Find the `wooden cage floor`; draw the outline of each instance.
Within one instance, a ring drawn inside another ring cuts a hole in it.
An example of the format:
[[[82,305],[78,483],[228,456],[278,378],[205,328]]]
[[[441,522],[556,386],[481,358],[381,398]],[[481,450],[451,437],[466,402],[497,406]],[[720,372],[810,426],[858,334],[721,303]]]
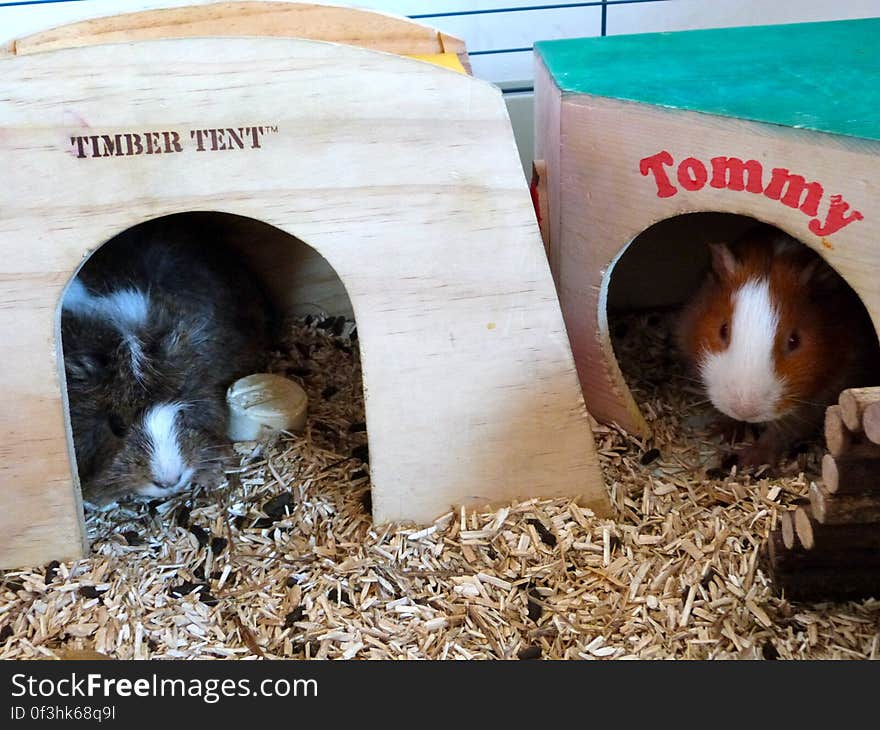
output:
[[[646,443],[608,427],[594,425],[601,462],[618,515],[616,520],[601,520],[567,500],[533,500],[490,512],[451,512],[424,530],[397,524],[374,530],[369,517],[369,482],[358,352],[341,320],[292,324],[289,350],[275,357],[275,369],[299,380],[310,394],[309,427],[303,436],[283,435],[266,445],[238,444],[239,466],[228,471],[226,483],[160,503],[130,504],[87,516],[94,553],[83,561],[4,573],[0,587],[0,658],[67,658],[103,655],[114,658],[548,658],[555,659],[676,658],[855,659],[880,657],[880,601],[796,605],[774,594],[760,560],[762,543],[786,506],[805,493],[819,473],[818,449],[794,456],[781,476],[733,474],[717,470],[719,443],[707,433],[710,411],[673,357],[664,316],[653,314],[619,319],[613,331],[621,363],[640,363],[627,377],[656,434]]]

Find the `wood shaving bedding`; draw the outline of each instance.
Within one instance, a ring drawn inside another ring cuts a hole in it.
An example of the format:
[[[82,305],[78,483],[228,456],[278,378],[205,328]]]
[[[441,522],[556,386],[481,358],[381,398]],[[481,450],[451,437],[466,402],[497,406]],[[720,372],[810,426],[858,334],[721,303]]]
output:
[[[225,482],[159,503],[128,503],[86,517],[93,553],[85,560],[6,572],[0,581],[0,658],[68,658],[97,655],[126,659],[202,658],[457,659],[877,658],[880,653],[880,600],[832,604],[794,604],[775,594],[760,560],[763,542],[783,511],[804,495],[819,474],[818,447],[793,456],[779,476],[730,472],[719,468],[719,439],[710,435],[712,411],[675,359],[664,314],[619,317],[613,329],[618,359],[655,433],[646,441],[609,426],[593,424],[602,467],[616,512],[615,520],[600,520],[570,500],[532,500],[485,511],[452,510],[429,526],[371,525],[369,471],[358,348],[351,324],[339,319],[296,321],[272,369],[300,381],[310,396],[310,419],[304,435],[282,434],[266,444],[237,444],[238,465],[228,470]]]

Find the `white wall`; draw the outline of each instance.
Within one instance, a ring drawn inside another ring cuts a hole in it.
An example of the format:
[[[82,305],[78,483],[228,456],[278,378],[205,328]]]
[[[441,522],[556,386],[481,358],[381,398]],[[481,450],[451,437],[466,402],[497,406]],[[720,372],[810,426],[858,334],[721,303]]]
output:
[[[409,16],[462,38],[467,42],[475,75],[499,84],[507,91],[524,165],[530,169],[532,134],[531,91],[533,72],[532,44],[537,40],[629,33],[880,16],[880,0],[678,0],[595,0],[583,2],[567,0],[356,0],[336,3],[368,8]],[[68,22],[117,13],[153,8],[200,4],[216,0],[0,0],[0,42]]]

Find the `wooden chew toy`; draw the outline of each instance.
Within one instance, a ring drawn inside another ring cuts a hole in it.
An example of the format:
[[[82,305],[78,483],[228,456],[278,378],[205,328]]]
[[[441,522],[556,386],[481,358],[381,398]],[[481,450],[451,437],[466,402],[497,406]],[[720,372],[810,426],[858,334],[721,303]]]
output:
[[[874,61],[880,18],[861,20],[707,30],[537,42],[536,51],[536,159],[544,168],[547,203],[550,260],[588,409],[599,421],[613,421],[633,433],[646,434],[649,429],[624,381],[613,352],[607,316],[613,274],[635,238],[659,222],[692,212],[741,214],[777,226],[821,254],[853,287],[877,326],[880,321],[880,217],[875,207],[880,197],[880,95],[880,69]],[[663,290],[667,307],[680,302],[688,287],[670,284],[680,270],[708,263],[707,250],[686,247],[687,241],[674,240],[643,267],[640,278],[640,306],[656,306]],[[828,68],[843,69],[848,82],[842,86]],[[682,264],[666,275],[665,261],[671,259]]]
[[[811,484],[808,504],[802,504],[781,516],[779,528],[771,533],[767,546],[770,569],[777,588],[791,599],[810,600],[880,597],[880,438],[873,440],[866,436],[865,419],[872,408],[880,403],[880,388],[850,389],[842,392],[837,405],[828,407],[826,417],[826,440],[830,447],[822,462],[822,485]]]
[[[186,38],[139,41],[122,46],[92,44],[56,31],[53,49],[43,52],[22,40],[0,64],[0,158],[7,175],[0,192],[0,339],[5,343],[0,373],[4,391],[0,415],[0,567],[11,568],[82,557],[87,547],[69,437],[59,338],[59,303],[69,281],[87,256],[109,238],[142,221],[193,210],[232,214],[278,230],[278,241],[265,258],[245,240],[242,247],[267,274],[281,297],[309,280],[309,271],[285,279],[299,239],[322,257],[357,318],[370,449],[374,520],[429,522],[457,504],[481,506],[531,497],[572,496],[604,516],[611,511],[558,303],[501,92],[488,83],[426,63],[364,48],[297,38]],[[347,27],[361,27],[361,12]],[[212,5],[186,11],[210,13]]]

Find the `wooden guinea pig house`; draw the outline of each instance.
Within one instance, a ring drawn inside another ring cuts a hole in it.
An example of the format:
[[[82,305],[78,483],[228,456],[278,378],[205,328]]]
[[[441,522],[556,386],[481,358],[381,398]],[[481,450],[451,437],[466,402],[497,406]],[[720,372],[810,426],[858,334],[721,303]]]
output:
[[[82,511],[69,435],[59,337],[60,301],[71,278],[94,249],[135,224],[184,211],[229,213],[279,231],[278,243],[253,258],[289,312],[307,301],[354,312],[359,330],[370,448],[375,521],[430,521],[456,504],[506,503],[517,497],[575,495],[602,514],[608,505],[558,303],[501,94],[489,84],[448,68],[466,56],[461,42],[401,19],[359,11],[289,3],[223,3],[95,20],[17,40],[0,59],[0,154],[6,177],[0,192],[0,360],[2,451],[0,459],[0,568],[79,558],[86,550]],[[432,56],[433,64],[395,54]]]
[[[552,41],[536,43],[536,187],[546,244],[588,410],[601,421],[614,421],[635,434],[650,431],[621,375],[609,337],[607,312],[610,290],[622,259],[638,252],[641,233],[659,229],[680,215],[698,213],[735,214],[775,225],[821,254],[858,293],[876,325],[880,325],[880,148],[880,69],[875,48],[880,32],[880,19],[860,20]],[[705,217],[693,219],[639,259],[639,277],[626,294],[643,306],[681,302],[699,262],[707,261]]]

